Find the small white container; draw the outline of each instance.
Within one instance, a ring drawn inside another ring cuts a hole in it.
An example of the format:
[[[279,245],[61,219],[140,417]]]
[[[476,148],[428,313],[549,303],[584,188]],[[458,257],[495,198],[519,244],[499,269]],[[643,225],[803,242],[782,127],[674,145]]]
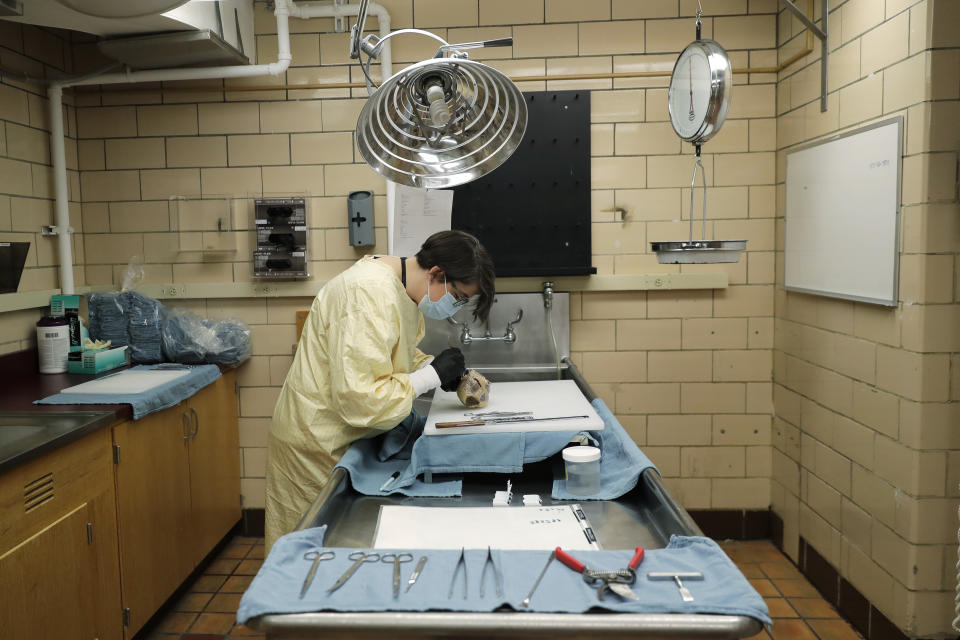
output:
[[[600,471],[600,461],[601,453],[599,448],[591,446],[574,446],[563,449],[562,454],[564,461],[565,469],[566,491],[574,495],[585,496],[593,495],[599,492],[601,488]]]
[[[37,336],[38,360],[39,373],[46,374],[62,373],[67,371],[67,364],[70,347],[70,331],[69,322],[66,317],[59,317],[45,316],[36,324]]]

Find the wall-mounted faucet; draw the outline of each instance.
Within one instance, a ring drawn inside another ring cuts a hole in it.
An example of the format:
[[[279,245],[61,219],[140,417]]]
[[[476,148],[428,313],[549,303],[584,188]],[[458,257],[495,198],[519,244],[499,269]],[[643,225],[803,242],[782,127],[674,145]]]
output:
[[[517,336],[514,330],[514,325],[520,322],[523,316],[523,310],[519,309],[515,318],[507,324],[506,330],[504,336],[492,336],[491,332],[487,329],[482,336],[475,336],[471,334],[468,324],[465,322],[459,322],[451,318],[447,318],[448,322],[459,328],[460,334],[459,338],[462,344],[466,345],[476,341],[503,341],[509,343],[513,343],[517,341]]]
[[[544,307],[547,309],[551,309],[553,304],[553,281],[543,281],[543,287]]]

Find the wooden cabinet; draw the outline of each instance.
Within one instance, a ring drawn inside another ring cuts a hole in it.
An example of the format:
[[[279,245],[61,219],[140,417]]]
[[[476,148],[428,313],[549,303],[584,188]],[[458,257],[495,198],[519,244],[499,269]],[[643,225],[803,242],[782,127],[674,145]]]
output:
[[[65,638],[119,640],[122,636],[114,491],[109,429],[102,429],[5,473],[0,479],[0,594],[0,635],[13,638]]]
[[[0,637],[119,640],[132,637],[241,518],[236,373],[231,370],[184,402],[135,421],[124,422],[91,433],[0,475]]]
[[[200,562],[241,518],[240,479],[241,475],[238,434],[238,405],[236,393],[236,373],[224,375],[206,389],[209,393],[198,394],[188,402],[189,415],[195,425],[189,443],[189,470],[192,508],[191,529],[194,565]]]
[[[229,372],[187,400],[169,409],[151,414],[139,420],[115,425],[113,431],[117,459],[116,476],[121,578],[123,607],[127,612],[125,636],[131,638],[240,518],[240,476],[237,419],[236,372]]]
[[[116,468],[118,524],[123,607],[127,612],[124,622],[128,637],[142,626],[179,585],[193,567],[188,544],[190,509],[189,469],[187,463],[187,442],[180,424],[179,407],[147,415],[139,420],[115,425],[113,431],[114,443],[118,451]]]

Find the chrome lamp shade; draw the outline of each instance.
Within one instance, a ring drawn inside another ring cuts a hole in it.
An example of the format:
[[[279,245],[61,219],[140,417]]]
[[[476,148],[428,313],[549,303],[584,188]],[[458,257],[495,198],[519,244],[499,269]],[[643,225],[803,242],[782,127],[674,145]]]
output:
[[[489,173],[509,158],[521,142],[527,124],[527,108],[522,94],[514,83],[500,71],[481,63],[463,58],[432,58],[407,67],[384,82],[364,105],[357,122],[357,143],[364,160],[377,172],[393,182],[419,188],[448,188],[467,183]]]

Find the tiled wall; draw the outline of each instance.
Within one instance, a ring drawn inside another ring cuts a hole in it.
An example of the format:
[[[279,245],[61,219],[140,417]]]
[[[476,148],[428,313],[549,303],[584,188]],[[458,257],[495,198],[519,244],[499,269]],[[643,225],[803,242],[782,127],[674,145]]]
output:
[[[45,86],[36,80],[57,76],[72,67],[70,39],[66,32],[40,29],[0,20],[0,115],[0,242],[31,242],[19,288],[21,292],[53,289],[58,287],[58,260],[56,238],[41,236],[41,226],[54,224],[53,185],[49,138],[49,117]],[[75,277],[78,284],[84,283],[82,230],[79,207],[79,182],[77,170],[75,111],[71,105],[65,109],[66,155],[71,207],[71,224],[78,233],[74,238],[76,264]],[[34,344],[34,325],[42,309],[0,313],[0,353],[22,350]]]
[[[886,616],[913,637],[949,632],[955,575],[958,490],[960,475],[960,296],[957,253],[960,248],[960,216],[956,177],[960,132],[960,4],[951,0],[847,0],[830,2],[829,110],[819,112],[819,55],[812,54],[780,75],[777,87],[777,266],[774,368],[773,508],[784,520],[785,549],[796,558],[798,537],[803,537]],[[787,292],[783,288],[784,154],[799,144],[897,115],[905,116],[901,225],[900,304],[892,308]],[[805,44],[799,23],[783,11],[779,20],[779,53],[787,57]]]
[[[80,165],[88,281],[117,284],[131,254],[144,255],[149,282],[222,282],[251,280],[250,199],[262,195],[301,193],[310,197],[311,273],[319,280],[329,279],[364,253],[348,246],[344,198],[352,189],[373,189],[378,195],[377,224],[384,224],[384,181],[363,163],[353,144],[353,129],[366,92],[348,89],[223,92],[218,82],[189,84],[190,93],[157,86],[77,92]],[[735,97],[725,129],[703,149],[709,185],[709,230],[723,238],[748,238],[748,251],[736,265],[690,267],[691,271],[727,270],[731,287],[718,291],[585,293],[572,296],[572,351],[582,371],[664,473],[680,500],[691,508],[766,508],[770,502],[775,193],[775,75],[737,75]],[[677,54],[694,36],[696,1],[620,2],[461,0],[387,0],[393,28],[424,27],[453,42],[513,35],[514,47],[471,52],[513,76],[671,70]],[[667,77],[521,83],[524,90],[581,89],[592,91],[593,255],[599,274],[678,272],[678,266],[657,265],[648,241],[686,239],[693,151],[671,132],[666,105]],[[253,324],[255,355],[241,373],[241,429],[245,506],[262,507],[266,433],[274,403],[293,353],[295,310],[308,308],[309,299],[226,300],[188,301],[201,314],[237,316]],[[704,34],[724,42],[737,68],[776,65],[776,0],[717,0],[704,2]],[[293,64],[284,77],[227,82],[230,87],[356,81],[363,78],[347,56],[347,35],[334,33],[332,19],[291,20]],[[197,247],[171,212],[171,196],[211,199],[233,198],[234,252],[208,253],[181,250]],[[264,3],[255,4],[259,62],[276,57],[275,20]],[[393,40],[395,68],[433,54],[434,45],[424,38],[401,36]],[[378,227],[376,251],[386,252],[386,228]],[[93,62],[88,45],[79,45],[77,58]],[[610,209],[627,208],[624,222]]]

